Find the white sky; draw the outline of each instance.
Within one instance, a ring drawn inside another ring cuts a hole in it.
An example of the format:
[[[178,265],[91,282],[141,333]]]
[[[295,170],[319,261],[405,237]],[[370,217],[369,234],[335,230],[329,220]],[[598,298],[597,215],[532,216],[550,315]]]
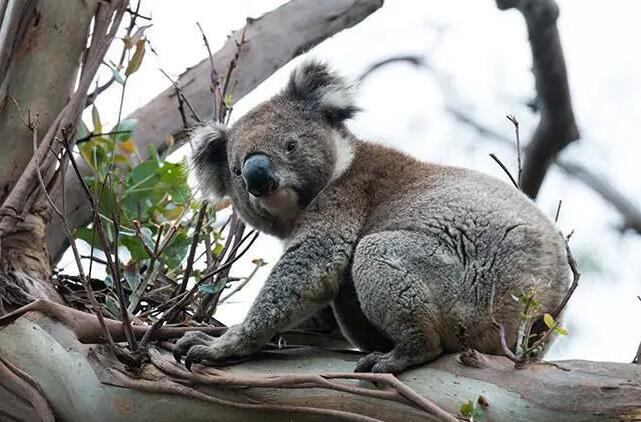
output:
[[[362,85],[358,103],[366,110],[349,125],[358,136],[395,146],[421,159],[475,168],[503,179],[505,175],[487,155],[495,152],[508,166],[515,167],[515,152],[481,136],[451,118],[443,108],[449,103],[476,116],[478,120],[511,137],[512,126],[504,117],[507,113],[518,116],[525,140],[538,121],[524,105],[533,93],[530,52],[523,20],[517,12],[500,12],[492,1],[390,0],[362,24],[343,32],[315,48],[310,54],[325,59],[341,72],[354,77],[378,60],[397,54],[423,54],[439,75],[403,64],[391,65],[376,73]],[[641,206],[641,182],[637,168],[641,150],[637,126],[641,118],[641,80],[639,48],[641,29],[637,22],[641,9],[639,0],[619,0],[615,6],[604,0],[562,0],[560,26],[567,61],[575,110],[583,138],[564,152],[563,157],[578,160],[602,174]],[[537,203],[551,216],[559,199],[564,200],[559,225],[565,232],[575,229],[572,245],[583,274],[582,283],[570,303],[565,323],[571,335],[557,342],[548,357],[556,359],[579,358],[596,360],[631,361],[641,337],[641,302],[635,297],[641,294],[641,237],[633,235],[620,236],[613,228],[619,221],[618,215],[589,190],[552,169]],[[153,26],[147,34],[159,57],[148,53],[142,66],[128,84],[122,115],[137,109],[169,85],[159,70],[159,66],[174,77],[206,56],[196,21],[202,24],[214,51],[221,47],[230,31],[242,27],[247,16],[257,17],[284,1],[218,1],[193,0],[181,2],[143,1],[142,13],[153,16]],[[236,106],[233,114],[236,118],[283,87],[295,60],[272,76]],[[217,317],[229,323],[239,322],[262,282],[257,278],[239,294],[235,303],[222,305]],[[277,240],[262,236],[248,258],[235,269],[240,274],[247,274],[248,260],[260,256],[273,265],[281,251]],[[118,88],[108,91],[97,102],[104,121],[116,120],[120,93]],[[263,279],[270,267],[260,270]]]

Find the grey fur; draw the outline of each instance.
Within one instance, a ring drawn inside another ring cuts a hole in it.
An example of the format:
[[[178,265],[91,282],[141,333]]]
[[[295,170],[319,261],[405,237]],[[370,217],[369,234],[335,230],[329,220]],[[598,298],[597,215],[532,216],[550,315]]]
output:
[[[358,140],[346,130],[342,121],[351,113],[328,113],[318,94],[346,85],[324,66],[313,62],[295,72],[287,89],[245,116],[228,132],[225,155],[198,154],[195,176],[205,184],[228,163],[222,184],[243,219],[257,228],[285,239],[287,245],[244,321],[217,339],[200,334],[188,334],[176,344],[176,357],[186,356],[186,364],[254,353],[279,331],[296,324],[330,303],[343,332],[357,347],[372,352],[358,363],[357,371],[394,372],[435,359],[440,353],[471,347],[486,353],[500,353],[498,332],[492,325],[490,311],[506,326],[508,344],[513,347],[521,308],[512,298],[523,289],[536,288],[543,310],[549,312],[560,303],[570,279],[563,241],[554,226],[525,195],[505,183],[475,171],[420,162],[392,149]],[[269,154],[285,186],[292,190],[281,208],[267,210],[245,191],[241,177],[231,174],[252,151]],[[299,145],[294,155],[285,152],[288,141]],[[341,172],[334,171],[340,161]],[[494,291],[494,304],[489,302]]]

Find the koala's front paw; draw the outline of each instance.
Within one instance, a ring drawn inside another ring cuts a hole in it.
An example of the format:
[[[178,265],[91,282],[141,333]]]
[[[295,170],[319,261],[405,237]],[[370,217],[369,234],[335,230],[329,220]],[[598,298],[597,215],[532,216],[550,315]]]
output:
[[[173,353],[176,361],[180,362],[183,356],[185,357],[185,367],[190,371],[192,363],[199,363],[205,360],[210,361],[220,361],[230,357],[243,355],[251,353],[250,349],[244,344],[242,336],[239,335],[238,331],[231,327],[225,334],[220,337],[216,338],[198,331],[192,331],[186,332],[182,338],[177,341]]]

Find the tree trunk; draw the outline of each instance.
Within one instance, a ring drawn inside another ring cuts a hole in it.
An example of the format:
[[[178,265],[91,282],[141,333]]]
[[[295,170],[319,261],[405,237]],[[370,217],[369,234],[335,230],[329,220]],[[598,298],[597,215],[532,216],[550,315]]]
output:
[[[7,0],[0,8],[1,27],[0,32],[0,202],[4,202],[10,191],[24,171],[33,155],[32,130],[27,126],[31,123],[44,134],[67,104],[76,84],[80,58],[86,46],[89,27],[99,2],[75,0],[61,3],[41,0]],[[5,306],[25,304],[36,297],[62,300],[47,281],[51,275],[51,267],[45,241],[45,230],[51,215],[46,204],[36,203],[28,213],[24,214],[20,210],[8,209],[0,216],[5,224],[1,234],[0,269],[0,310]]]

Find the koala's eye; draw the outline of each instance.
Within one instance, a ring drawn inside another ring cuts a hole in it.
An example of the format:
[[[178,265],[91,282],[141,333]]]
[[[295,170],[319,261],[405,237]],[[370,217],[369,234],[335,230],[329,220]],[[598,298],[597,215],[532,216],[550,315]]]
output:
[[[241,175],[241,171],[239,167],[233,167],[232,171],[234,175],[239,176]]]
[[[287,142],[286,146],[286,150],[289,154],[290,153],[296,150],[297,146],[297,142],[295,140],[291,140]]]

